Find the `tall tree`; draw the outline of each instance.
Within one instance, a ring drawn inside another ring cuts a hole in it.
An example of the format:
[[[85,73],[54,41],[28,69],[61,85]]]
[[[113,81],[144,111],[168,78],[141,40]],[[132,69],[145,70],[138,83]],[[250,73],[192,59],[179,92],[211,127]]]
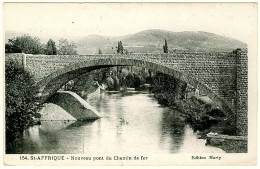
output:
[[[163,45],[163,49],[164,53],[168,53],[168,49],[167,40],[165,38],[165,45]]]
[[[75,55],[77,54],[76,47],[77,49],[76,43],[72,42],[70,42],[66,39],[61,39],[60,41],[59,39],[58,54],[63,55]]]
[[[57,49],[55,43],[52,39],[49,39],[48,43],[47,41],[46,50],[46,54],[49,55],[56,55],[57,53]]]
[[[102,53],[101,49],[99,49],[98,54],[101,55],[102,55]]]
[[[35,37],[32,37],[28,35],[21,35],[23,36],[12,38],[13,39],[8,39],[8,43],[4,46],[6,47],[5,50],[6,53],[18,53],[35,54],[44,54],[44,45],[41,44],[39,38]]]
[[[118,42],[117,53],[119,54],[123,54],[124,48],[123,50],[123,46],[121,41]]]
[[[120,42],[118,42],[117,51],[118,55],[120,52]]]

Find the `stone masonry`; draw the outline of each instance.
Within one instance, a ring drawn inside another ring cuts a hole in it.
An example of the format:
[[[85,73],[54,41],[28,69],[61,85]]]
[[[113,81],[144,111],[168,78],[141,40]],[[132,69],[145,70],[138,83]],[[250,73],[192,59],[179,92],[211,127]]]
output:
[[[119,55],[42,55],[20,54],[6,54],[6,59],[15,59],[24,65],[25,68],[33,74],[38,84],[41,88],[41,94],[45,100],[52,95],[63,85],[68,81],[84,73],[97,69],[113,66],[121,66],[125,65],[142,67],[168,74],[188,83],[198,90],[201,94],[206,95],[224,110],[229,112],[234,118],[240,135],[247,135],[247,71],[247,50],[238,49],[231,52],[218,52],[214,53],[194,52],[186,52],[171,54],[141,54]]]

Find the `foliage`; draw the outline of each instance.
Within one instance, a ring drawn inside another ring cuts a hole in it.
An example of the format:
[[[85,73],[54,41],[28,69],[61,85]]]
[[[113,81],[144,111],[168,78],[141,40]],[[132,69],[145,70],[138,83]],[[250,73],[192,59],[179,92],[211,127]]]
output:
[[[212,131],[217,133],[222,134],[234,135],[236,132],[236,128],[231,125],[230,121],[227,117],[225,113],[211,105],[205,102],[194,96],[188,99],[185,96],[187,85],[179,80],[167,75],[161,73],[157,73],[153,78],[153,87],[152,91],[155,97],[159,103],[163,105],[168,106],[179,111],[183,113],[187,122],[191,125],[194,130],[200,130],[202,133],[202,137],[205,137],[206,134]]]
[[[134,77],[132,73],[128,73],[128,75],[127,75],[125,80],[127,88],[128,87],[133,87],[134,79]]]
[[[44,54],[44,47],[40,42],[39,38],[35,37],[32,37],[28,35],[22,35],[24,36],[17,37],[10,39],[8,39],[8,43],[6,44],[5,45],[5,52],[8,53],[18,53],[35,54]]]
[[[104,84],[107,86],[107,90],[120,90],[120,88],[131,87],[136,88],[140,88],[141,85],[145,83],[146,76],[147,75],[138,73],[139,70],[140,72],[140,68],[133,68],[136,70],[132,71],[136,73],[133,73],[129,71],[129,67],[116,67],[112,68],[108,67],[107,68],[103,68],[98,70],[95,70],[85,74],[81,75],[74,79],[73,78],[74,83],[70,90],[74,91],[75,92],[80,95],[82,94],[80,93],[84,93],[86,94],[95,91],[96,87],[94,83],[98,82],[98,84]]]
[[[168,47],[166,39],[165,40],[165,45],[163,45],[163,49],[164,53],[168,53]]]
[[[120,90],[120,85],[119,80],[117,76],[113,75],[112,77],[113,81],[113,90]]]
[[[142,82],[141,77],[138,75],[134,73],[133,76],[134,77],[133,82],[134,82],[133,85],[134,88],[139,88],[141,86]]]
[[[126,55],[129,55],[129,53],[127,49],[124,50]]]
[[[5,45],[5,53],[18,53],[20,52],[15,52],[16,50],[14,50],[11,44],[7,43]],[[19,51],[20,51],[21,50],[19,50]],[[18,50],[17,50],[17,51],[18,51]]]
[[[214,117],[221,117],[219,118],[224,117],[226,116],[225,113],[218,109],[213,109],[211,110],[206,112],[206,114],[211,116]]]
[[[175,106],[175,104],[176,100],[183,99],[185,96],[185,92],[187,85],[187,84],[171,76],[161,73],[157,73],[153,79],[153,92],[155,93],[155,97],[160,100],[161,99],[165,100],[166,98],[167,102],[165,102],[165,106]],[[160,102],[162,101],[158,101]]]
[[[86,95],[95,91],[98,85],[98,84],[102,84],[105,80],[107,76],[107,72],[109,72],[109,68],[103,68],[105,69],[95,70],[81,75],[76,78],[73,79],[74,83],[72,84],[71,89],[74,93],[75,92],[83,97]],[[83,92],[85,94],[80,94]],[[67,82],[66,86],[68,84]]]
[[[114,81],[112,77],[107,77],[109,78],[106,78],[107,89],[110,90],[114,90]]]
[[[121,41],[118,42],[117,53],[119,54],[123,54],[124,50],[123,46]]]
[[[5,67],[5,93],[6,101],[5,99],[6,114],[5,119],[6,117],[6,132],[8,136],[10,133],[19,132],[21,133],[32,121],[32,117],[39,108],[37,101],[37,95],[38,89],[36,85],[32,76],[25,70],[24,70],[23,66],[12,60],[7,60]]]
[[[46,55],[57,55],[57,49],[55,43],[52,39],[49,39],[48,43],[47,41],[46,50]]]
[[[62,39],[60,40],[59,41],[58,50],[58,54],[63,55],[75,55],[77,54],[76,47],[77,49],[76,43],[72,42],[70,42],[66,39]]]
[[[101,49],[99,49],[98,54],[101,55],[102,55],[102,53]]]

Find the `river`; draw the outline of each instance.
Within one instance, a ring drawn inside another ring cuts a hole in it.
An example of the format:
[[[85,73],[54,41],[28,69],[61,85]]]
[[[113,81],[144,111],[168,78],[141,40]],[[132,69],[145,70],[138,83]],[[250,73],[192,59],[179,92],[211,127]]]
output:
[[[215,147],[205,145],[206,140],[199,139],[199,135],[193,131],[189,125],[184,123],[178,112],[162,106],[158,104],[153,95],[145,92],[109,93],[105,92],[99,97],[87,101],[100,112],[104,117],[94,121],[43,121],[41,125],[35,125],[26,130],[13,149],[14,153],[43,154],[95,154],[138,153],[190,153],[226,153],[222,150]]]

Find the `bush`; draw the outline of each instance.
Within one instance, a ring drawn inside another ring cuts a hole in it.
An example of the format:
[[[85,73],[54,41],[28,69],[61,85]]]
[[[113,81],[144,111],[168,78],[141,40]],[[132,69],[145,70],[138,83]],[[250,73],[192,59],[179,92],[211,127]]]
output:
[[[225,113],[218,109],[214,109],[206,113],[209,115],[213,117],[226,117]]]
[[[108,87],[106,88],[109,90],[114,90],[114,82],[113,78],[109,77],[107,78],[106,79],[106,83]]]
[[[127,74],[125,82],[127,87],[134,87],[134,77],[132,73],[128,73],[128,76]]]
[[[113,90],[117,90],[115,91],[120,90],[120,86],[118,77],[116,76],[112,76],[113,82]]]
[[[32,122],[32,116],[39,108],[37,101],[37,95],[38,89],[35,84],[33,77],[25,70],[22,65],[18,64],[18,62],[11,60],[5,62],[5,100],[6,114],[5,118],[6,122],[6,133],[8,137],[10,133],[20,132],[21,134],[25,128]]]
[[[142,84],[141,79],[137,74],[133,74],[133,87],[135,88],[139,88],[141,84]]]

